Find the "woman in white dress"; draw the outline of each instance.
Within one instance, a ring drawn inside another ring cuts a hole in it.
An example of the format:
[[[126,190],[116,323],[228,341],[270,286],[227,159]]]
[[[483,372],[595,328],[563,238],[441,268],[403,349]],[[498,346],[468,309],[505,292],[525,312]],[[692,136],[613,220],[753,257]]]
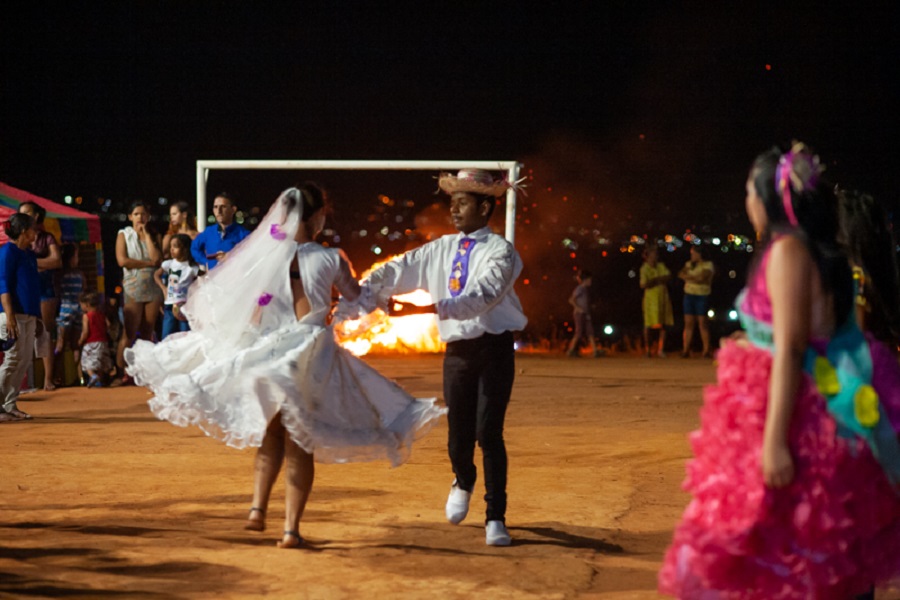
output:
[[[446,410],[435,406],[435,399],[417,399],[336,344],[331,327],[326,325],[334,286],[348,299],[355,299],[360,290],[349,263],[339,250],[324,247],[313,241],[324,225],[325,205],[323,192],[313,183],[284,191],[255,231],[231,253],[230,259],[193,284],[184,309],[192,331],[174,334],[156,345],[139,341],[125,353],[129,372],[137,383],[155,392],[149,406],[157,417],[180,426],[195,425],[234,448],[257,447],[253,501],[246,529],[263,531],[270,492],[282,464],[286,462],[286,503],[284,533],[278,547],[295,547],[302,544],[298,526],[314,479],[313,459],[323,463],[387,459],[394,467],[406,461],[413,441],[432,426]]]

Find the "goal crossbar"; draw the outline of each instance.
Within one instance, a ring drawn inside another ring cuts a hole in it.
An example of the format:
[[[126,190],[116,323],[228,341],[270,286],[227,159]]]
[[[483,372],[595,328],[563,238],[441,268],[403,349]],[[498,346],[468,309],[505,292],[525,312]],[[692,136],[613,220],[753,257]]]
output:
[[[207,205],[207,179],[210,170],[253,170],[414,170],[457,170],[467,168],[473,168],[496,171],[505,171],[508,182],[514,182],[518,180],[521,163],[514,161],[420,161],[398,160],[197,160],[196,166],[197,200],[196,209],[198,230],[205,229]],[[512,244],[515,240],[516,190],[511,187],[506,191],[505,237]]]

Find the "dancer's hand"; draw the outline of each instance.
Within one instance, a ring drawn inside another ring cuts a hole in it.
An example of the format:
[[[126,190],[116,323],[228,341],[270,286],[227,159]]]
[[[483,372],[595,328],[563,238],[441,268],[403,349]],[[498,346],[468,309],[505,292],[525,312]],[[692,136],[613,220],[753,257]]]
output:
[[[777,488],[781,488],[788,485],[793,481],[794,475],[794,463],[788,447],[785,443],[781,442],[763,443],[762,456],[762,466],[764,481],[768,487]]]
[[[388,305],[389,311],[389,316],[404,316],[420,314],[432,314],[436,312],[434,304],[423,306],[416,305],[411,303],[403,302],[392,299],[391,300]]]
[[[720,338],[719,344],[720,348],[724,348],[728,342],[733,342],[742,347],[748,347],[749,343],[747,339],[747,335],[745,331],[741,330],[734,332],[727,337]]]

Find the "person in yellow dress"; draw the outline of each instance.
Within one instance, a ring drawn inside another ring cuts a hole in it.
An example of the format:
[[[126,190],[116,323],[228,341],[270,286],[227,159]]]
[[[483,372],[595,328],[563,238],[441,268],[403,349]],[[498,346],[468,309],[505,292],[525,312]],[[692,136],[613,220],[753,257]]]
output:
[[[644,290],[642,306],[644,323],[643,334],[647,358],[652,356],[650,344],[650,329],[658,330],[658,347],[657,356],[663,359],[666,355],[664,350],[666,334],[666,327],[674,324],[672,304],[669,295],[667,284],[671,277],[671,273],[665,265],[658,260],[658,249],[654,246],[649,246],[643,253],[644,262],[640,270],[640,287]]]

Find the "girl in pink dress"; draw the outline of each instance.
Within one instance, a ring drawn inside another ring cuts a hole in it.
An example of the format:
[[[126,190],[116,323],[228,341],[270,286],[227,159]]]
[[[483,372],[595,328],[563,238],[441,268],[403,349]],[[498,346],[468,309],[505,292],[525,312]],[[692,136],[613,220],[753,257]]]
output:
[[[686,598],[849,598],[900,577],[900,444],[900,368],[887,347],[862,334],[855,321],[853,281],[849,264],[835,242],[837,227],[834,192],[821,178],[819,160],[800,143],[785,154],[775,149],[757,157],[747,182],[746,209],[762,243],[761,255],[738,302],[746,337],[727,341],[718,354],[718,382],[705,390],[700,429],[690,435],[694,458],[688,463],[684,488],[693,496],[678,526],[659,575],[660,592]]]

